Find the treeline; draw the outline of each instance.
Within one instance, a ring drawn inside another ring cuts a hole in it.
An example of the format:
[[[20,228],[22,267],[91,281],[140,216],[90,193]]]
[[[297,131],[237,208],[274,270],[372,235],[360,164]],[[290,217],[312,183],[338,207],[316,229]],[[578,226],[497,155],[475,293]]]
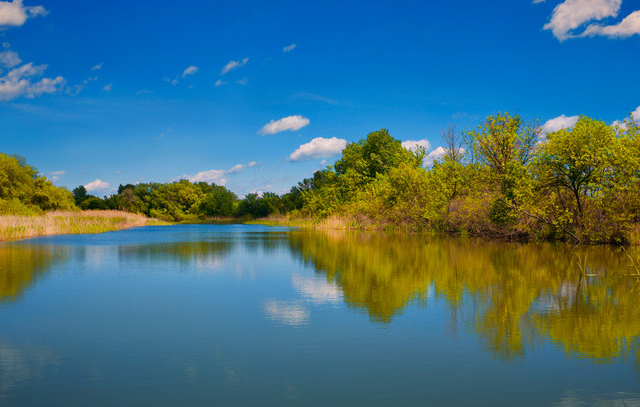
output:
[[[505,114],[490,115],[476,129],[457,133],[451,128],[444,132],[442,154],[427,170],[423,165],[425,150],[409,152],[385,130],[374,132],[358,142],[348,144],[338,162],[299,184],[298,188],[303,188],[301,215],[329,219],[328,223],[361,228],[388,228],[418,231],[436,231],[456,234],[499,237],[512,239],[565,240],[580,242],[627,244],[640,242],[640,127],[632,118],[617,126],[610,126],[603,122],[582,116],[573,127],[544,134],[539,126],[525,123],[520,116]]]
[[[282,196],[268,192],[260,196],[254,193],[246,195],[243,199],[239,199],[234,193],[223,186],[203,182],[193,183],[187,180],[182,180],[172,183],[149,183],[120,185],[116,194],[102,198],[87,194],[85,186],[79,186],[72,191],[77,206],[82,209],[115,209],[144,214],[149,217],[170,221],[196,221],[211,218],[261,218],[275,213],[280,214],[290,212],[303,204],[300,199],[296,201],[293,194],[286,194]]]

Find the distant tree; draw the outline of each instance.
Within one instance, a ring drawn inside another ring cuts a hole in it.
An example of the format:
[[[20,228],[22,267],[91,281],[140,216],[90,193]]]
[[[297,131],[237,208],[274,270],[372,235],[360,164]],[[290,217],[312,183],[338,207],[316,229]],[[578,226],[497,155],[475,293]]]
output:
[[[72,194],[73,192],[74,200],[76,205],[80,205],[87,197],[87,192],[86,188],[82,185],[79,186],[73,189]]]
[[[237,201],[237,197],[235,194],[224,187],[213,184],[210,192],[205,195],[203,200],[199,203],[199,214],[203,217],[228,216],[232,216],[235,209],[235,202]]]
[[[391,137],[387,129],[383,129],[368,134],[367,137],[355,143],[349,143],[343,151],[341,159],[337,161],[334,167],[337,175],[349,177],[356,183],[361,185],[369,182],[374,179],[379,174],[385,174],[393,168],[398,168],[402,162],[410,162],[417,167],[422,165],[423,152],[415,154],[403,148],[400,141]]]

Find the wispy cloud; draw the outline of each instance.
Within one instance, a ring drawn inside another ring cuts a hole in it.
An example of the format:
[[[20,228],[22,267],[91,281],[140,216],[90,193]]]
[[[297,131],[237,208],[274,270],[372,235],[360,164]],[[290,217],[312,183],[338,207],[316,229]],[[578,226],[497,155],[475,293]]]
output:
[[[423,139],[421,140],[407,140],[401,143],[402,147],[403,147],[408,150],[413,151],[417,151],[418,147],[422,147],[426,150],[429,150],[431,147],[429,140]]]
[[[0,1],[0,31],[7,28],[22,26],[28,18],[47,15],[48,11],[42,6],[38,6],[24,7],[22,0],[13,0],[12,2],[4,1]]]
[[[309,119],[299,115],[294,115],[292,116],[285,117],[276,121],[272,120],[268,123],[263,126],[258,132],[258,134],[266,135],[269,134],[275,134],[284,131],[296,131],[310,124],[310,120]]]
[[[84,80],[83,80],[81,85],[70,86],[66,88],[66,93],[71,96],[76,96],[83,90],[87,87],[89,83],[97,80],[99,76],[93,76],[95,77],[90,77]]]
[[[110,186],[110,184],[99,179],[97,179],[85,185],[84,185],[87,191],[91,192],[102,191],[108,189]]]
[[[294,43],[287,46],[283,47],[283,52],[285,53],[289,52],[293,50],[297,47],[297,44]]]
[[[113,82],[112,82],[108,84],[103,87],[103,89],[106,93],[110,93],[112,90],[112,88]]]
[[[249,58],[247,57],[240,61],[230,61],[221,71],[221,75],[224,75],[231,71],[239,68],[245,65],[246,65],[249,60]]]
[[[248,79],[249,78],[245,77],[239,80],[235,81],[236,84],[245,85],[247,85],[248,81]]]
[[[329,104],[330,105],[338,105],[342,103],[338,101],[330,98],[319,95],[306,92],[300,92],[290,96],[294,99],[301,99],[306,100],[317,101]]]
[[[91,71],[94,71],[102,69],[104,62],[102,62],[96,65],[91,68]]]
[[[348,145],[346,140],[334,137],[330,138],[325,138],[319,137],[313,139],[310,143],[303,144],[289,156],[289,161],[299,161],[330,157],[340,153]]]
[[[12,68],[21,63],[22,61],[18,55],[18,54],[12,51],[8,50],[9,51],[0,52],[0,66],[7,68]]]
[[[218,79],[215,83],[215,87],[219,87],[222,86],[226,84],[226,82],[225,82],[220,79]]]
[[[575,31],[592,21],[599,21],[609,18],[614,18],[618,16],[623,0],[566,0],[554,8],[550,21],[542,29],[551,30],[554,36],[562,42],[566,39],[600,35],[612,38],[622,38],[629,37],[635,34],[640,34],[640,11],[635,11],[616,24],[609,25],[591,24],[581,33]]]
[[[152,94],[153,92],[153,91],[146,89],[142,89],[138,91],[134,94],[137,95]]]
[[[566,117],[564,114],[560,116],[549,120],[542,126],[542,133],[545,134],[567,128],[573,127],[580,117],[578,115]]]
[[[184,70],[182,74],[182,78],[186,78],[187,76],[192,75],[198,72],[199,68],[196,66],[191,65]]]
[[[11,100],[23,96],[31,98],[47,93],[54,93],[64,88],[66,81],[61,75],[55,78],[43,78],[37,81],[36,78],[41,77],[48,65],[33,65],[33,63],[27,63],[11,70],[3,76],[0,76],[0,101],[5,100]]]
[[[169,83],[173,85],[176,85],[178,83],[178,79],[175,78],[173,79],[166,77],[165,78],[164,76],[163,81]]]
[[[46,174],[52,182],[57,182],[60,178],[62,176],[67,172],[63,170],[59,170],[61,171],[54,171],[46,173]]]
[[[252,161],[246,164],[238,164],[228,169],[218,170],[219,169],[214,169],[203,171],[193,175],[184,175],[180,178],[186,179],[192,182],[200,182],[215,183],[219,185],[226,185],[229,175],[239,173],[248,168],[254,167],[258,165],[257,161]]]

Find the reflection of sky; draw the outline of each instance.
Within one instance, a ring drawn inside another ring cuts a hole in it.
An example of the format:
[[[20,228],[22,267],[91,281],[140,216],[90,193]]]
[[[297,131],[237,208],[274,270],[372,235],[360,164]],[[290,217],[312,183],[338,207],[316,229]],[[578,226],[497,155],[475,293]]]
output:
[[[296,326],[304,325],[308,324],[310,317],[310,312],[301,301],[283,301],[275,299],[269,299],[264,304],[264,311],[269,318],[271,319],[287,325]]]
[[[0,340],[0,400],[6,397],[6,393],[18,386],[23,385],[30,381],[34,377],[41,376],[44,368],[48,365],[57,364],[58,358],[52,351],[45,347],[35,346],[17,346]]]
[[[626,406],[640,406],[640,394],[634,393],[619,392],[606,395],[596,395],[586,392],[581,392],[567,391],[559,401],[554,405],[558,407],[569,407],[586,406],[603,407]]]
[[[306,299],[316,304],[325,304],[329,303],[336,304],[341,302],[342,298],[342,293],[336,285],[327,281],[326,277],[317,277],[305,276],[293,273],[292,276],[292,282],[294,289],[302,295]]]
[[[307,325],[310,321],[311,309],[311,305],[319,306],[328,304],[337,305],[341,303],[342,299],[342,293],[336,285],[327,281],[323,276],[306,276],[301,274],[293,273],[291,278],[291,282],[295,292],[299,294],[302,298],[291,301],[286,301],[275,299],[269,299],[263,304],[263,309],[268,318],[286,325],[295,326]]]

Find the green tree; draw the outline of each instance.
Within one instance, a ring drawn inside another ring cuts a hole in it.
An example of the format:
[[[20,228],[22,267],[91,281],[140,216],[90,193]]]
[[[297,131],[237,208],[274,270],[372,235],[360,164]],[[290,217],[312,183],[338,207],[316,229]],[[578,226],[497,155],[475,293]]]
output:
[[[34,214],[44,210],[63,209],[75,209],[73,195],[66,189],[54,186],[46,177],[39,175],[35,168],[27,164],[24,158],[17,156],[10,156],[0,153],[0,211],[5,213],[28,214]]]
[[[573,195],[578,214],[583,215],[585,200],[589,197],[593,197],[601,191],[607,181],[611,178],[614,146],[617,142],[613,128],[602,122],[582,116],[572,128],[559,130],[548,134],[542,150],[536,163],[537,174],[543,187],[568,190]]]
[[[511,164],[515,163],[525,167],[535,155],[537,142],[541,133],[540,127],[526,124],[519,115],[512,115],[508,113],[500,113],[487,117],[477,130],[465,132],[465,137],[469,150],[473,152],[474,160],[481,164],[489,167],[492,171],[501,176],[507,173]]]

